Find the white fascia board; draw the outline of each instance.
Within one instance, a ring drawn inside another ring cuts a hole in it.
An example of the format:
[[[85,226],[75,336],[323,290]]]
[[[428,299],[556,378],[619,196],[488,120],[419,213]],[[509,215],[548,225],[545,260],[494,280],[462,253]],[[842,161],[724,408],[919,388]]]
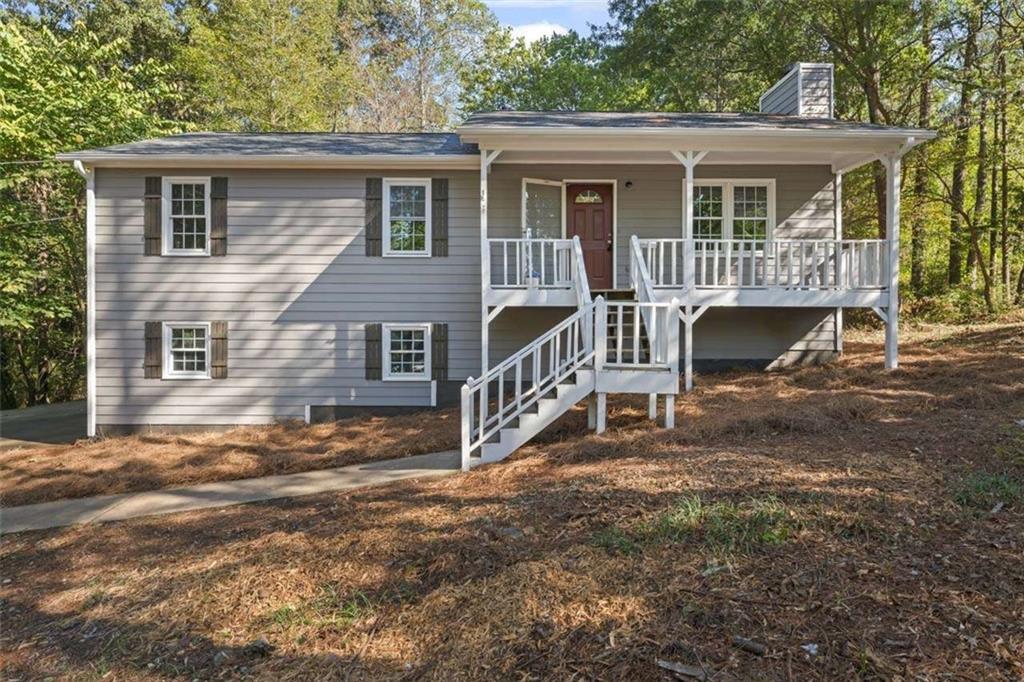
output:
[[[673,139],[698,137],[707,138],[765,137],[799,139],[806,138],[864,139],[868,138],[903,139],[910,137],[922,139],[932,139],[937,136],[937,131],[918,129],[886,128],[875,130],[825,129],[770,127],[751,128],[747,127],[727,128],[718,127],[714,128],[684,127],[671,128],[657,127],[609,127],[587,126],[560,127],[500,126],[462,126],[455,131],[465,142],[478,142],[482,138],[490,136],[527,137],[577,137],[586,136],[628,138],[632,137]]]
[[[355,156],[327,155],[249,155],[145,154],[126,154],[82,153],[71,152],[56,155],[57,160],[69,162],[79,161],[85,164],[97,167],[179,167],[198,168],[207,167],[258,168],[398,168],[421,169],[457,169],[476,170],[480,158],[476,155],[361,155]]]

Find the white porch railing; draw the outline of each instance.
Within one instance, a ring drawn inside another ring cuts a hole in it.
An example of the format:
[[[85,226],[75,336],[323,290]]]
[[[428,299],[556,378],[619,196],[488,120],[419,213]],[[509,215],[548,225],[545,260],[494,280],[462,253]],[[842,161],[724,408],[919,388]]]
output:
[[[591,291],[589,285],[581,243],[578,236],[574,236],[572,240],[573,262],[573,266],[571,274],[577,294],[578,304],[581,308],[588,305],[592,302]]]
[[[486,241],[488,253],[483,256],[490,259],[491,269],[491,288],[553,288],[564,289],[573,288],[574,272],[577,268],[573,251],[573,239],[535,239],[530,237],[528,231],[526,239],[490,239]]]
[[[635,369],[677,369],[679,353],[679,301],[663,302],[607,301],[599,297],[595,315],[595,353],[598,368]],[[645,350],[643,346],[644,340],[649,347]],[[608,344],[613,341],[613,348],[609,349]]]
[[[605,371],[661,369],[678,376],[679,352],[679,299],[666,303],[622,301],[608,302],[601,296],[587,304],[477,379],[470,377],[462,388],[461,401],[463,466],[468,467],[469,454],[479,448],[532,406],[581,369],[592,369],[595,373]],[[646,328],[647,351],[643,353],[639,319],[647,316],[653,321]],[[609,326],[609,309],[615,322]],[[626,318],[630,316],[634,323],[626,325]],[[609,348],[610,339],[615,339],[614,348]]]
[[[650,303],[656,300],[649,270],[640,246],[639,238],[633,234],[630,239],[630,283],[636,293],[636,300],[641,303]],[[643,321],[649,329],[654,323],[649,310],[645,308]]]
[[[594,356],[594,311],[603,299],[599,298],[567,318],[477,379],[469,378],[463,387],[461,397],[463,457],[480,446],[580,368],[591,363]]]
[[[667,239],[663,240],[638,240],[642,259],[646,264],[653,288],[687,288],[687,277],[692,277],[693,287],[715,289],[778,288],[812,290],[882,290],[888,287],[888,243],[884,240],[699,240]],[[692,272],[687,272],[687,263],[692,263]]]

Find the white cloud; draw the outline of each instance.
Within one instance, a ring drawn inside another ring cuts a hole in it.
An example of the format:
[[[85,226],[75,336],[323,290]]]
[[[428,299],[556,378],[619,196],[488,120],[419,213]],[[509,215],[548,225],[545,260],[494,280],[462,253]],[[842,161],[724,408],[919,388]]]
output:
[[[523,38],[527,44],[531,44],[542,38],[552,35],[556,35],[568,33],[569,29],[560,24],[546,21],[542,21],[514,26],[512,26],[512,35],[517,38]]]

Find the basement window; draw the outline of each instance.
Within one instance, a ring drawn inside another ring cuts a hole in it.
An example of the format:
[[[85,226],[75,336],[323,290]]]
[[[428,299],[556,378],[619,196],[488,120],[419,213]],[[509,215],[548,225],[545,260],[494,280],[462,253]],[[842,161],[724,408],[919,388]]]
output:
[[[430,358],[431,328],[429,324],[385,324],[382,329],[383,345],[383,380],[405,380],[422,381],[429,380],[431,375]]]
[[[210,332],[210,325],[206,323],[164,323],[165,370],[164,376],[168,378],[210,378],[208,355]]]

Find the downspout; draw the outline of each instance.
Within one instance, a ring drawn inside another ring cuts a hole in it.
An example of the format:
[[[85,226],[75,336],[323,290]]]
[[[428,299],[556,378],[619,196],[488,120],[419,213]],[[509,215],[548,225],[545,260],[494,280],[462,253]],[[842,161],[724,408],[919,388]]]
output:
[[[75,169],[86,181],[86,349],[87,366],[86,387],[87,419],[87,436],[91,438],[96,436],[97,416],[96,353],[96,283],[95,260],[96,224],[95,188],[95,169],[86,166],[79,160],[75,160],[73,164]]]

